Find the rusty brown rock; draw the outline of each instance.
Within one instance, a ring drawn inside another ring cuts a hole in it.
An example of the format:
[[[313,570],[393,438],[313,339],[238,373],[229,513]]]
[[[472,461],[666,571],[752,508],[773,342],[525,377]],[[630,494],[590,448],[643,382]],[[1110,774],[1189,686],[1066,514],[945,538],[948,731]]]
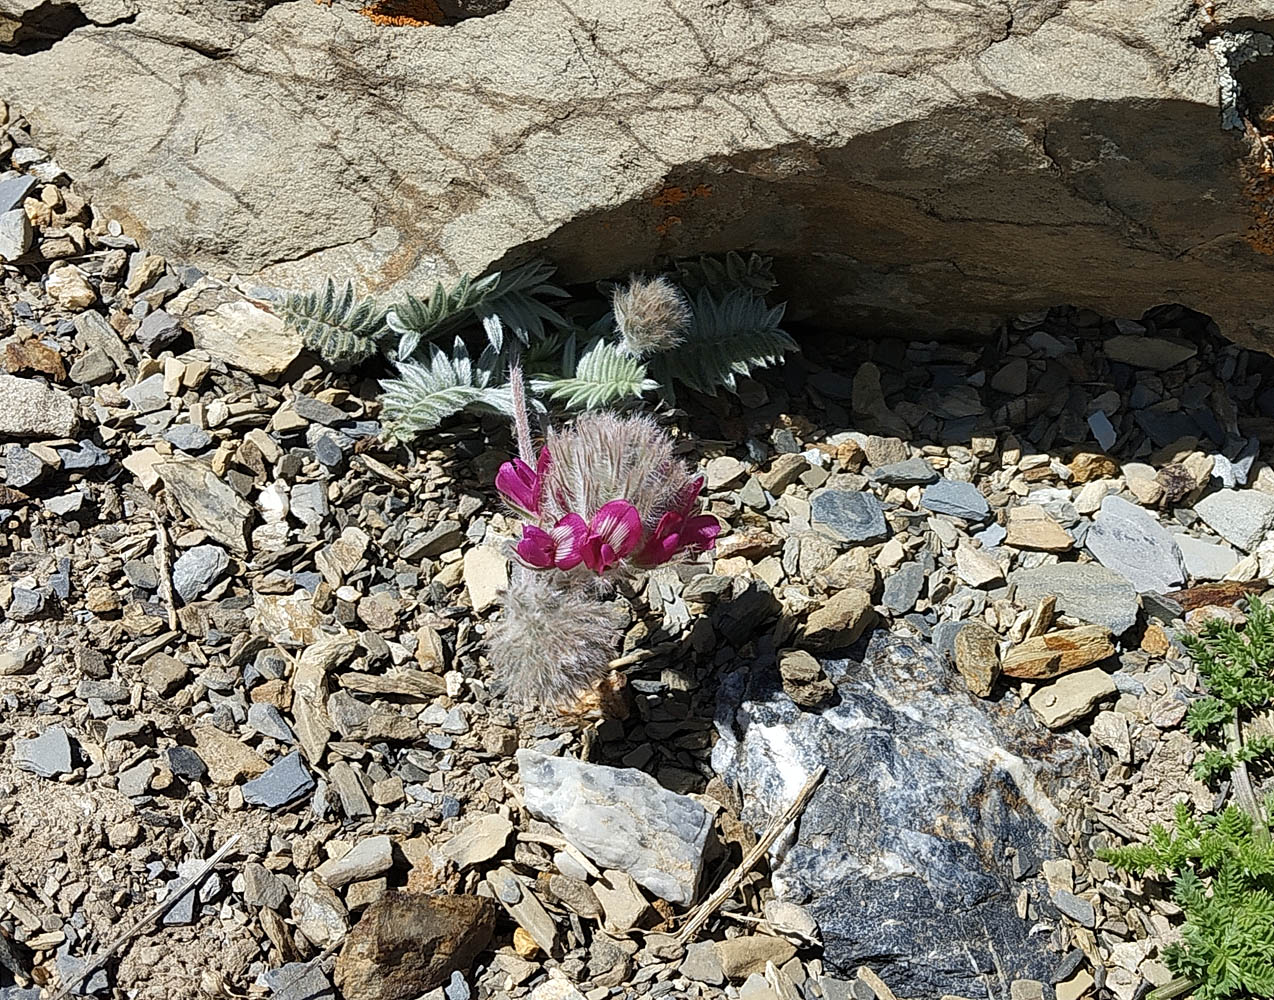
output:
[[[1083,484],[1093,480],[1114,478],[1119,475],[1119,467],[1115,461],[1108,456],[1100,453],[1081,452],[1073,457],[1068,467],[1072,474],[1072,481],[1077,484]]]
[[[1085,625],[1028,639],[1009,650],[1003,658],[1002,669],[1005,675],[1016,678],[1036,680],[1053,678],[1090,665],[1113,655],[1115,651],[1111,630],[1099,625]]]
[[[1053,552],[1062,552],[1073,548],[1073,540],[1063,527],[1058,523],[1040,505],[1028,504],[1012,508],[1009,513],[1005,543],[1010,546],[1023,549]]]
[[[963,677],[971,693],[981,697],[988,697],[1000,672],[998,648],[999,637],[994,630],[982,622],[972,621],[962,627],[956,636],[954,644],[956,666]]]
[[[411,1000],[445,983],[453,972],[467,970],[488,944],[495,930],[496,908],[492,900],[475,896],[431,896],[392,892],[370,905],[344,942],[335,966],[334,981],[347,1000]]]
[[[846,589],[837,593],[810,614],[804,629],[805,644],[810,648],[820,650],[833,649],[849,645],[856,641],[875,620],[876,616],[871,604],[871,597],[864,590]]]

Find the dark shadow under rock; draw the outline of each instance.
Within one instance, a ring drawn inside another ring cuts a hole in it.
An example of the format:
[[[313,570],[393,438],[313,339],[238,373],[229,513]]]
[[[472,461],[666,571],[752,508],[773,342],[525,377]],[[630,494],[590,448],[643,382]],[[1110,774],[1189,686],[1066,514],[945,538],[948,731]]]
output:
[[[827,765],[828,776],[803,813],[797,843],[776,846],[775,890],[781,897],[807,905],[820,926],[828,970],[845,977],[867,963],[901,996],[988,995],[985,976],[995,982],[994,995],[1007,995],[1007,983],[1018,978],[1048,979],[1057,959],[1049,950],[1048,925],[1055,914],[1038,870],[1041,861],[1065,853],[1065,820],[1095,774],[1089,749],[1080,738],[1048,733],[1012,695],[993,703],[972,697],[925,642],[878,633],[854,647],[848,659],[824,661],[825,673],[836,684],[841,703],[818,712],[804,712],[782,691],[772,659],[726,676],[719,697],[714,767],[742,796],[745,820],[758,829],[787,804],[818,764]],[[1032,908],[1027,920],[1017,916],[1017,897],[1027,888]]]

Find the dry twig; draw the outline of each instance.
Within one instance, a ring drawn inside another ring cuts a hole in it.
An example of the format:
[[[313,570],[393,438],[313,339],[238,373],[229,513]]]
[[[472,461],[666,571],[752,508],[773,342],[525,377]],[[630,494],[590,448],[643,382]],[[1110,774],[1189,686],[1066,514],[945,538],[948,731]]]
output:
[[[204,878],[229,852],[240,839],[241,834],[234,834],[190,877],[177,885],[176,889],[167,895],[165,899],[150,909],[131,925],[108,947],[95,958],[87,962],[81,971],[64,984],[51,1000],[65,1000],[75,988],[97,971],[110,957],[144,928],[169,910],[188,892],[197,886]]]
[[[157,537],[156,552],[157,567],[159,575],[161,593],[168,607],[168,622],[170,631],[179,631],[179,622],[171,571],[168,536],[160,515],[157,511],[154,516]]]
[[[698,906],[677,936],[678,942],[683,945],[687,944],[721,905],[733,895],[743,881],[787,827],[798,817],[826,774],[826,766],[820,766],[810,777],[786,810],[772,820],[755,846],[745,855],[740,864],[726,879],[716,891]]]

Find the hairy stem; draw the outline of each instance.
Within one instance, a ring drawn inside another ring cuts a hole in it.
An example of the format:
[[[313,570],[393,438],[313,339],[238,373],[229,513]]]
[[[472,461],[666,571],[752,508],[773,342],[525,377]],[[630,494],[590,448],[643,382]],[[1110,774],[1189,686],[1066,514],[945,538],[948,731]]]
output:
[[[516,363],[511,366],[509,374],[519,459],[533,467],[536,463],[526,404],[524,380],[520,364]]]
[[[1246,763],[1238,757],[1244,742],[1237,708],[1231,718],[1223,725],[1227,751],[1235,761],[1232,771],[1231,779],[1235,797],[1239,805],[1252,820],[1254,835],[1258,842],[1268,842],[1270,837],[1265,811],[1257,799]]]

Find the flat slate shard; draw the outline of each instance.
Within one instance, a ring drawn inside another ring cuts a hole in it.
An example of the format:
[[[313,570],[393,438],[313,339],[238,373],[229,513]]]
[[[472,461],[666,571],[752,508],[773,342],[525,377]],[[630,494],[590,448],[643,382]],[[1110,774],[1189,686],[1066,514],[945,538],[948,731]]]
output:
[[[1059,733],[1048,737],[1027,708],[1010,696],[993,702],[974,699],[932,646],[878,632],[854,647],[848,659],[824,661],[824,669],[837,686],[840,702],[819,712],[803,711],[782,691],[771,659],[744,665],[723,679],[718,700],[713,768],[743,799],[743,820],[758,831],[789,803],[816,766],[827,765],[828,776],[803,811],[795,844],[775,853],[774,884],[778,899],[801,904],[814,917],[824,944],[823,960],[829,974],[849,978],[866,962],[900,997],[983,996],[982,975],[1047,979],[1055,960],[1016,912],[1015,899],[1025,887],[1036,900],[1048,898],[1041,878],[1015,879],[1008,857],[1011,848],[1027,871],[1065,849],[1059,837],[1062,816],[1084,800],[1096,773],[1086,741]]]
[[[1138,595],[1128,580],[1119,574],[1096,563],[1060,563],[1014,572],[1009,581],[1016,586],[1019,604],[1030,607],[1049,595],[1057,597],[1057,610],[1093,624],[1104,625],[1117,635],[1124,634],[1136,621],[1139,609]]]
[[[869,493],[838,490],[827,490],[813,495],[811,502],[811,521],[815,526],[823,528],[839,540],[857,544],[883,540],[888,537],[889,531],[880,502],[875,496]]]
[[[159,463],[154,469],[182,509],[215,539],[242,557],[249,553],[248,531],[254,512],[253,507],[242,498],[207,465],[194,460]]]
[[[1106,496],[1085,537],[1085,545],[1103,566],[1124,576],[1138,592],[1166,593],[1183,585],[1185,576],[1182,554],[1174,538],[1162,524],[1142,508],[1118,496]]]
[[[703,854],[712,822],[706,809],[690,798],[662,787],[653,777],[638,770],[589,764],[570,758],[552,757],[529,750],[518,750],[516,757],[524,790],[524,804],[532,814],[552,824],[571,843],[600,866],[625,872],[656,895],[676,904],[688,904],[694,896],[703,865]]]

